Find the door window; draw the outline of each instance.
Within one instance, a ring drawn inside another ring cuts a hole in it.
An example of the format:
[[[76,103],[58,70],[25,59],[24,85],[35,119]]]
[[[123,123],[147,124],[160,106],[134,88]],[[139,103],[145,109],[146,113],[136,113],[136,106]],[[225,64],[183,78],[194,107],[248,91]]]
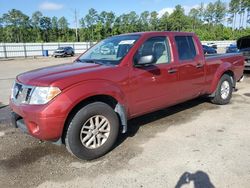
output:
[[[197,54],[194,42],[192,36],[176,36],[175,39],[177,47],[178,52],[179,60],[190,60],[194,59],[194,58]]]
[[[144,56],[153,55],[154,59],[154,63],[156,64],[169,63],[170,61],[169,45],[166,37],[153,37],[144,42],[137,52],[134,59],[137,61],[142,57]]]

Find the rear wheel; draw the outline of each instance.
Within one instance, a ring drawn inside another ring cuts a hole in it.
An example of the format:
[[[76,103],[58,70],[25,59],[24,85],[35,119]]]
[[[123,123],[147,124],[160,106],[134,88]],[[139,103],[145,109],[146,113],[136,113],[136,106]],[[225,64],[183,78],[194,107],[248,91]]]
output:
[[[224,74],[221,78],[218,85],[216,90],[215,92],[215,96],[211,99],[212,103],[222,105],[227,104],[229,103],[232,96],[233,86],[232,77],[226,74]]]
[[[119,129],[119,120],[116,113],[114,111],[110,106],[104,103],[100,102],[96,102],[89,104],[84,107],[77,112],[70,123],[66,134],[65,143],[68,150],[70,152],[75,156],[81,159],[90,160],[97,158],[103,155],[109,151],[113,146],[117,138]]]

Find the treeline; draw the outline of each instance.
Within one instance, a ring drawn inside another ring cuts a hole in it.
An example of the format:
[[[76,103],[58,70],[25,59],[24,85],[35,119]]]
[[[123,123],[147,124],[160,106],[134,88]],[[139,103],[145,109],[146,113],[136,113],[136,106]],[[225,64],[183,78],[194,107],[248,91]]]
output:
[[[186,16],[184,8],[178,4],[170,15],[167,11],[163,15],[159,15],[156,11],[151,12],[145,11],[138,15],[134,10],[127,14],[117,15],[113,12],[108,12],[104,11],[99,13],[94,9],[90,9],[86,15],[78,21],[80,26],[78,29],[70,28],[67,19],[64,17],[58,18],[53,16],[52,18],[45,16],[39,11],[34,12],[30,18],[19,10],[13,9],[4,14],[0,18],[0,42],[54,42],[77,41],[98,41],[109,36],[124,33],[146,31],[161,31],[165,30],[170,31],[186,31],[195,32],[199,36],[201,40],[232,40],[245,35],[250,35],[250,0],[231,0],[229,4],[227,4],[219,0],[216,1],[205,6],[202,2],[198,7],[192,8]]]

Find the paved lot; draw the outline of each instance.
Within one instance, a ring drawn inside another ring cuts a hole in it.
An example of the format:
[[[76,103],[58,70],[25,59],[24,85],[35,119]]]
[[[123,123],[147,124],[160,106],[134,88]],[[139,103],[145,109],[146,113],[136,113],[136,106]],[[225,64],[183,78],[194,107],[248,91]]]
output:
[[[184,183],[186,187],[211,187],[249,187],[250,177],[250,118],[249,114],[250,104],[250,73],[244,81],[238,84],[238,91],[233,94],[233,98],[230,104],[225,106],[216,106],[201,98],[147,115],[130,121],[128,133],[120,136],[116,148],[105,156],[92,162],[80,161],[69,154],[64,147],[57,146],[48,142],[41,142],[11,127],[9,120],[9,107],[0,108],[0,187],[176,187],[181,187]],[[7,81],[11,82],[17,73],[32,69],[41,66],[61,63],[71,59],[57,59],[52,63],[45,63],[46,60],[35,61],[31,60],[0,62],[1,80],[0,86],[1,92],[0,96],[10,88]],[[191,183],[185,184],[188,178]],[[3,103],[7,104],[5,98]]]

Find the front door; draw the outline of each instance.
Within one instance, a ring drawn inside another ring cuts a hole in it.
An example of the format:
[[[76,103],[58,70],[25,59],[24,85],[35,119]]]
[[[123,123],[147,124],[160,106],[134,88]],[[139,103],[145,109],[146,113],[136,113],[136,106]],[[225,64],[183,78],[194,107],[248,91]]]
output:
[[[130,80],[131,92],[130,99],[133,103],[133,107],[130,112],[131,116],[136,116],[144,113],[153,111],[160,108],[167,106],[176,102],[177,87],[178,75],[178,71],[176,65],[171,61],[168,38],[165,35],[160,37],[152,37],[146,40],[141,46],[138,50],[134,58],[134,62],[144,56],[153,55],[154,59],[154,64],[146,66],[133,67],[130,72]]]

